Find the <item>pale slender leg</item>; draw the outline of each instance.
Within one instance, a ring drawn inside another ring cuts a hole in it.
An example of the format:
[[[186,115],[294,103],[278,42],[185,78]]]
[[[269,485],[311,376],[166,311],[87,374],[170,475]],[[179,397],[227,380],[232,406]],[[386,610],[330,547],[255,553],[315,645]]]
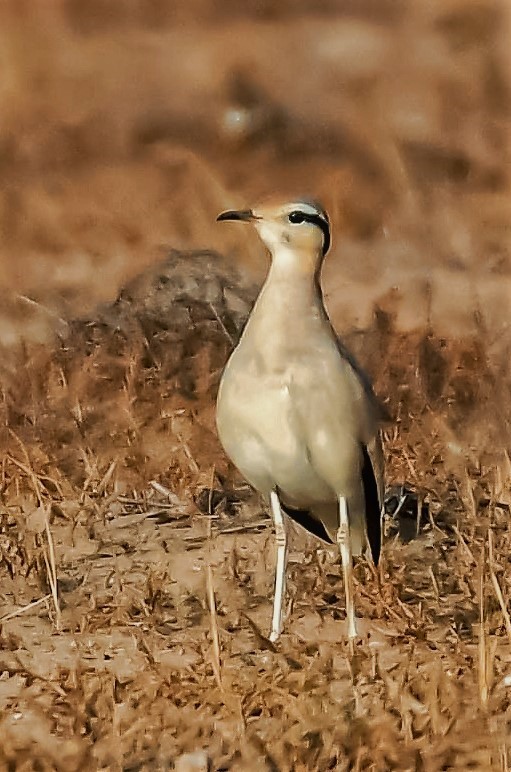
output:
[[[282,628],[282,610],[285,593],[286,579],[287,553],[287,533],[281,508],[277,493],[273,490],[270,495],[271,508],[275,531],[277,557],[276,562],[275,585],[273,612],[271,630],[269,638],[274,643],[280,635]]]
[[[337,542],[340,552],[344,578],[348,635],[350,639],[357,637],[357,632],[354,605],[353,592],[352,569],[352,561],[350,537],[347,502],[345,497],[339,497],[339,527],[337,531]]]

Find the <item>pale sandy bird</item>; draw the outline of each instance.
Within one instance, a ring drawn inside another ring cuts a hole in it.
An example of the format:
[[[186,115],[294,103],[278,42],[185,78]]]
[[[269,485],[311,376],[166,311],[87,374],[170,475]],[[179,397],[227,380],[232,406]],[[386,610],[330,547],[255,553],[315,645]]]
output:
[[[245,221],[254,225],[272,256],[272,265],[240,340],[224,369],[217,400],[217,426],[220,440],[229,457],[251,485],[269,501],[275,527],[277,552],[274,604],[270,640],[276,640],[281,632],[287,556],[287,534],[285,513],[315,535],[339,546],[343,568],[349,638],[357,636],[352,584],[352,555],[360,555],[368,549],[376,564],[380,554],[383,495],[383,457],[378,426],[381,411],[367,379],[335,334],[324,306],[320,282],[322,261],[330,246],[330,221],[322,207],[307,200],[276,206],[265,206],[252,210],[222,212],[217,219]]]

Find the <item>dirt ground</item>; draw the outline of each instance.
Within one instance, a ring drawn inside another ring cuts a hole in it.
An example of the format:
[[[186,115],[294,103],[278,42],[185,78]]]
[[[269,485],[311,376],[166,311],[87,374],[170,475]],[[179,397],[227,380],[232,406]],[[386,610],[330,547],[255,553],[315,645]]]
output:
[[[382,770],[508,770],[511,765],[511,500],[510,161],[511,13],[505,0],[297,0],[234,2],[150,0],[57,0],[35,3],[6,0],[0,7],[1,105],[0,182],[0,770]],[[332,215],[334,242],[324,270],[324,292],[336,328],[367,369],[393,420],[384,429],[388,491],[405,484],[415,495],[398,517],[386,515],[383,557],[377,570],[362,560],[356,566],[356,606],[363,634],[352,655],[346,642],[343,589],[338,556],[298,529],[293,530],[287,623],[278,645],[268,642],[274,551],[270,521],[258,498],[235,473],[219,447],[214,428],[214,401],[221,370],[253,303],[268,262],[260,243],[242,228],[214,223],[221,209],[250,205],[267,195],[320,197]]]

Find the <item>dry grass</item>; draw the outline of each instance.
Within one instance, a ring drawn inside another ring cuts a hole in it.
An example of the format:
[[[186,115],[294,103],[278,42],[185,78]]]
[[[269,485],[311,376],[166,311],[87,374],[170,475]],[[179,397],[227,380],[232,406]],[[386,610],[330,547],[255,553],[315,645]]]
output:
[[[508,770],[511,673],[511,529],[509,261],[509,11],[497,0],[433,2],[336,4],[290,3],[225,4],[219,15],[209,0],[118,4],[61,0],[37,10],[9,1],[0,10],[5,54],[4,112],[0,134],[0,280],[5,297],[1,310],[0,491],[0,768],[23,770],[199,770],[410,770]],[[417,501],[388,522],[381,566],[357,563],[354,592],[365,635],[351,654],[345,640],[343,590],[337,556],[296,530],[291,557],[288,622],[278,646],[267,641],[274,554],[269,517],[223,456],[214,431],[214,397],[221,369],[249,311],[265,263],[259,246],[239,231],[213,228],[214,215],[237,197],[246,204],[270,190],[303,191],[324,197],[334,217],[336,241],[324,275],[329,307],[346,341],[369,370],[394,419],[384,431],[389,485],[407,483]]]
[[[352,346],[380,351],[377,382],[397,420],[387,431],[389,482],[409,482],[427,502],[428,516],[412,520],[419,536],[405,544],[389,536],[379,572],[362,563],[356,567],[356,597],[366,636],[351,657],[344,639],[341,573],[335,557],[298,533],[291,561],[291,611],[285,634],[277,647],[267,642],[273,553],[269,519],[262,523],[259,503],[225,465],[212,430],[212,399],[221,364],[244,317],[253,288],[241,287],[218,258],[200,254],[171,259],[144,281],[146,290],[170,270],[174,278],[156,300],[147,290],[141,307],[129,292],[95,321],[74,322],[72,336],[43,361],[36,356],[5,401],[8,452],[3,469],[5,512],[2,528],[6,605],[2,621],[5,759],[30,759],[36,746],[49,768],[164,768],[181,754],[205,749],[215,768],[503,769],[509,754],[507,735],[510,644],[508,615],[511,482],[509,459],[490,438],[504,435],[501,375],[484,354],[484,340],[447,343],[431,335],[405,335],[394,330],[389,316],[380,311],[371,330],[353,335]],[[160,331],[152,328],[162,309],[172,302],[175,313]],[[190,265],[198,265],[208,302],[198,296]],[[478,447],[466,442],[484,432],[487,441]],[[186,326],[179,318],[179,307],[194,315]],[[490,406],[498,399],[502,412],[490,419]],[[180,270],[188,287],[179,290]]]

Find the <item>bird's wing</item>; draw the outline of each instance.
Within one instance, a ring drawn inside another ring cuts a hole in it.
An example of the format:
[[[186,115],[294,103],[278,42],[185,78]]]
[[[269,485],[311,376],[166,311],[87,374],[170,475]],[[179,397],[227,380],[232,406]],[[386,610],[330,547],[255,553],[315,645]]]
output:
[[[357,376],[362,386],[375,420],[378,424],[390,422],[392,419],[386,407],[383,405],[374,392],[370,378],[351,352],[345,345],[332,328],[338,349],[341,357],[347,361]]]
[[[381,547],[381,538],[384,489],[383,468],[383,452],[379,434],[367,446],[363,446],[363,457],[362,476],[365,499],[366,532],[374,564],[378,564]]]
[[[366,447],[369,458],[371,462],[376,484],[378,498],[378,502],[380,511],[383,511],[384,498],[384,459],[383,448],[380,434],[378,431],[371,441],[367,445]]]

